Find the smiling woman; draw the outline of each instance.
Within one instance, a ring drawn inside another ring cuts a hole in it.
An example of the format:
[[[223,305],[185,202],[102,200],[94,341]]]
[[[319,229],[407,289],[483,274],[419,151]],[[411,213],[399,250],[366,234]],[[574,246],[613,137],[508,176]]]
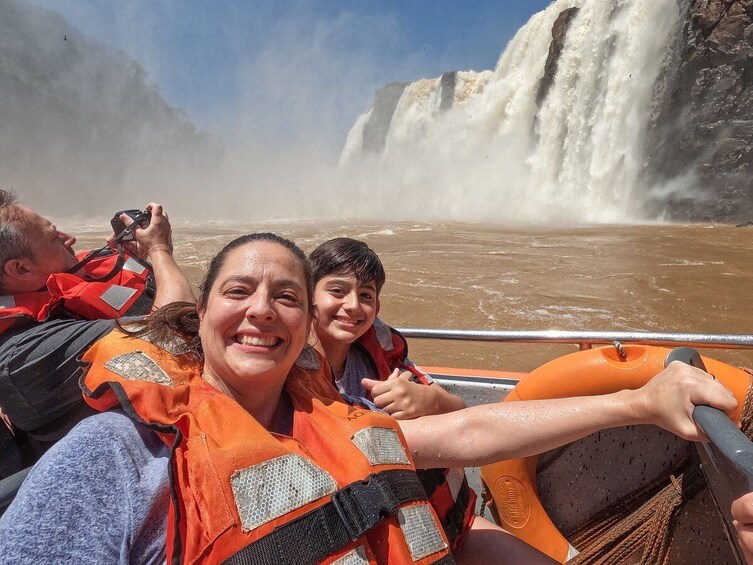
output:
[[[417,477],[397,424],[386,415],[344,404],[331,383],[331,373],[305,341],[312,321],[312,277],[307,258],[292,242],[271,234],[251,234],[232,241],[212,260],[196,306],[184,303],[168,306],[155,313],[145,327],[112,333],[93,347],[86,358],[90,365],[84,383],[88,403],[100,410],[123,409],[95,416],[80,426],[41,461],[0,523],[1,553],[46,562],[92,559],[97,562],[192,562],[315,563],[343,558],[349,562],[451,562],[447,542]],[[57,529],[40,545],[38,525],[60,510]],[[97,544],[92,537],[99,523],[107,523],[110,535]],[[302,555],[299,544],[281,543],[292,538],[308,549]],[[354,504],[368,510],[366,523]],[[74,500],[79,512],[67,512]],[[320,534],[323,524],[329,528],[327,537]]]
[[[289,253],[280,253],[281,244],[277,241],[247,236],[235,241],[239,243],[222,257],[213,261],[201,294],[199,306],[200,329],[199,334],[205,358],[203,379],[231,396],[263,425],[269,425],[288,372],[303,348],[312,314],[311,293],[311,273],[305,256],[296,253],[297,247]]]
[[[693,401],[731,410],[737,402],[720,383],[693,367],[673,365],[641,389],[596,397],[488,405],[400,422],[383,413],[345,402],[333,386],[330,368],[305,341],[312,319],[312,275],[306,257],[292,242],[271,234],[253,234],[232,241],[212,260],[197,305],[179,302],[156,311],[143,327],[111,333],[94,345],[84,358],[89,366],[82,386],[88,403],[102,413],[83,421],[41,459],[0,521],[0,553],[8,562],[251,563],[452,563],[448,540],[416,474],[415,467],[477,465],[551,449],[604,427],[651,422],[694,440],[699,436],[689,414]],[[545,556],[495,527],[478,540],[478,545],[457,553],[459,562],[552,563]]]

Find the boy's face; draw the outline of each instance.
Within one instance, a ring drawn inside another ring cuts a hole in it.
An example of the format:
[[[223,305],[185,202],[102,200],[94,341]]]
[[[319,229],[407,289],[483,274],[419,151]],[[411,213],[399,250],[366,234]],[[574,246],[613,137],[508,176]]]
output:
[[[318,312],[316,327],[318,339],[324,342],[338,342],[351,344],[366,332],[371,326],[379,311],[379,302],[376,287],[372,280],[364,284],[359,283],[354,275],[332,275],[323,277],[316,285],[314,291],[314,303]]]

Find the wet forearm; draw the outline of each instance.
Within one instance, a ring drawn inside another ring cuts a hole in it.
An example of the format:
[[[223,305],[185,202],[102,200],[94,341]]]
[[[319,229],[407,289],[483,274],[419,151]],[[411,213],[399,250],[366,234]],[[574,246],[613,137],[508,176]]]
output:
[[[534,455],[576,440],[604,428],[638,423],[627,390],[606,396],[503,403],[478,406],[445,414],[399,422],[418,466],[423,468],[477,466],[500,460]]]
[[[170,303],[179,301],[194,302],[195,298],[190,284],[173,257],[169,250],[155,247],[149,250],[149,259],[154,270],[155,282],[157,288],[154,305],[155,309]]]

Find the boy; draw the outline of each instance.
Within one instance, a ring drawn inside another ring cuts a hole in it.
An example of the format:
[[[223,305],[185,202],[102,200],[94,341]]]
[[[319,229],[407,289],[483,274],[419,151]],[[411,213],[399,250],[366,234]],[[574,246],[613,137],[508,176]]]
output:
[[[336,238],[323,243],[310,254],[313,268],[314,300],[318,314],[316,322],[317,348],[331,365],[338,389],[345,395],[373,400],[374,404],[397,419],[411,419],[426,415],[444,413],[464,408],[462,399],[444,390],[407,358],[407,345],[403,336],[377,318],[380,306],[379,295],[386,278],[385,272],[379,257],[363,242],[348,238]]]
[[[338,389],[345,397],[370,400],[378,407],[399,420],[454,411],[465,407],[462,399],[447,392],[407,360],[407,344],[402,335],[379,320],[379,293],[386,279],[385,271],[376,253],[363,242],[348,238],[334,238],[320,245],[309,256],[313,266],[314,302],[317,310],[315,346],[331,365]],[[453,550],[460,546],[475,517],[474,511],[476,495],[468,485],[463,469],[432,469],[419,471],[419,477],[444,527]]]

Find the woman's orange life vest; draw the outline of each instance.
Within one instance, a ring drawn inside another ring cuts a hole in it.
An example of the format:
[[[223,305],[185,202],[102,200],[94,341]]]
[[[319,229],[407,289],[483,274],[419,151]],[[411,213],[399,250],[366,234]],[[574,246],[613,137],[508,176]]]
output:
[[[101,412],[119,404],[135,420],[152,428],[171,449],[170,470],[173,493],[168,521],[167,557],[168,563],[317,563],[321,562],[356,563],[452,563],[447,541],[415,475],[412,460],[397,422],[383,414],[346,405],[331,385],[313,348],[306,348],[288,376],[284,389],[291,400],[294,412],[291,436],[269,433],[234,400],[205,382],[199,375],[199,367],[183,356],[171,354],[151,343],[115,331],[93,345],[83,359],[89,364],[83,382],[86,401]]]
[[[505,398],[504,402],[611,394],[620,390],[639,388],[664,369],[664,362],[672,349],[640,345],[623,345],[626,357],[621,357],[616,347],[603,347],[577,352],[554,359],[526,375]],[[492,509],[502,527],[559,562],[565,563],[577,553],[577,548],[573,548],[550,519],[539,498],[536,478],[538,455],[525,458],[502,461],[481,467],[481,477],[492,497]],[[731,417],[738,421],[751,377],[742,370],[713,359],[702,357],[707,370],[734,394],[738,401],[738,407]]]
[[[116,319],[126,315],[139,315],[149,313],[154,297],[153,279],[150,266],[136,259],[125,256],[121,258],[113,249],[97,257],[82,266],[82,274],[56,273],[49,276],[44,290],[0,296],[0,334],[19,323],[27,321],[43,322],[51,317],[62,316],[89,320],[100,319]],[[93,279],[104,277],[111,273],[113,277],[98,281]],[[88,252],[77,254],[78,259],[83,258]]]
[[[469,486],[463,468],[452,469],[420,469],[418,475],[440,520],[449,540],[452,551],[461,546],[475,516],[476,493]],[[425,385],[431,384],[431,378],[410,362],[407,357],[407,341],[398,331],[376,318],[369,330],[357,340],[358,346],[367,353],[373,362],[379,379],[386,380],[395,368],[411,371],[418,382]]]

